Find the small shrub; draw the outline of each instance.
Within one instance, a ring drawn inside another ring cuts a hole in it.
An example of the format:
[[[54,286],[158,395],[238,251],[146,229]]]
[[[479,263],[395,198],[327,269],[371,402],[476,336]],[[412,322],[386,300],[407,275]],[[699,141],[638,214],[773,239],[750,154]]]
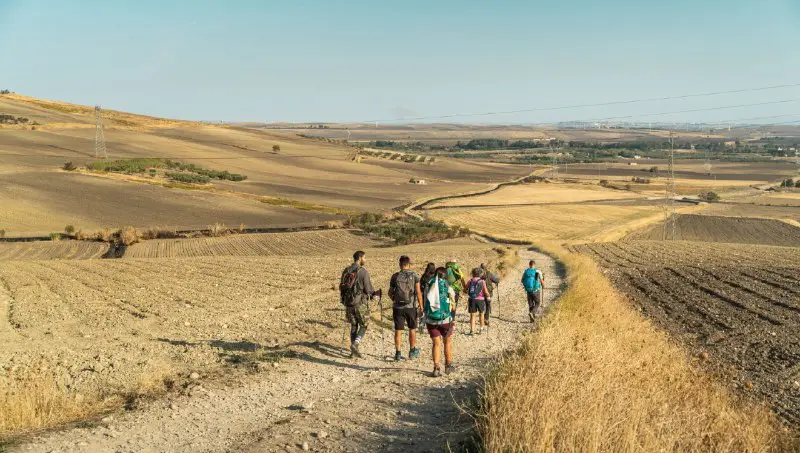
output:
[[[610,186],[609,185],[609,181],[604,179],[602,180],[600,180],[599,184],[604,187]]]
[[[208,176],[196,174],[188,173],[170,172],[166,172],[165,175],[171,180],[176,182],[191,183],[200,183],[202,184],[207,183],[211,180]]]
[[[699,195],[699,199],[709,202],[715,202],[720,200],[721,199],[719,195],[712,191],[708,191],[710,192],[704,192]]]
[[[70,225],[66,225],[65,230],[64,228],[65,233],[69,235],[73,235],[75,233],[76,229],[73,225],[69,224]]]
[[[245,225],[242,223],[241,222],[238,229],[238,233],[240,234],[244,233],[245,229]]]
[[[67,161],[62,167],[62,169],[66,171],[73,171],[77,169],[77,167],[71,162],[73,161]]]
[[[275,152],[280,152],[281,148],[279,147],[281,146],[276,144],[272,146],[272,151]]]
[[[0,229],[0,238],[4,238],[6,234],[6,230],[4,229]]]
[[[180,236],[175,229],[159,226],[155,226],[147,229],[139,230],[139,235],[141,240],[166,239],[181,237]]]
[[[218,222],[208,226],[208,230],[211,237],[218,237],[223,236],[229,233],[228,228],[223,224]]]
[[[795,188],[800,188],[800,180],[799,180],[795,182]]]
[[[54,241],[59,241],[61,238],[61,234],[59,233],[50,233],[49,236],[50,240],[56,242]]]
[[[659,173],[659,168],[658,166],[654,166],[649,169],[650,174],[651,173]]]
[[[4,90],[0,90],[0,95],[4,95],[12,93],[9,91],[11,90],[5,89]]]
[[[128,246],[133,244],[139,242],[140,238],[139,233],[135,227],[128,226],[123,228],[118,231],[116,235],[117,242],[123,245]]]
[[[155,177],[157,173],[157,170],[154,168],[152,168],[148,170],[148,171],[151,177]]]
[[[785,187],[789,188],[791,187],[795,187],[796,185],[795,181],[793,179],[789,178],[781,182],[780,188],[781,187]]]

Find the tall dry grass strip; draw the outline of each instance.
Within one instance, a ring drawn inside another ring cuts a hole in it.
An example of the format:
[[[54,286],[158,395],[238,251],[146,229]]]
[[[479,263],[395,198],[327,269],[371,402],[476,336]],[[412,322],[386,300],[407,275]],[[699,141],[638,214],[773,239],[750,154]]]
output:
[[[789,451],[798,448],[768,410],[733,398],[723,386],[693,366],[686,353],[642,317],[619,296],[589,258],[568,252],[559,247],[548,247],[569,269],[569,288],[541,327],[527,338],[521,352],[507,359],[486,382],[484,417],[480,428],[486,450],[492,452],[530,451],[557,452],[654,452],[695,451],[738,452]]]

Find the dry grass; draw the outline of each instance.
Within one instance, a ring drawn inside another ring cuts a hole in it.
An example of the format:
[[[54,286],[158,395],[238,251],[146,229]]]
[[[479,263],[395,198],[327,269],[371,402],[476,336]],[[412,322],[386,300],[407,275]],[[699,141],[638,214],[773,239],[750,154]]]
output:
[[[32,375],[21,381],[13,381],[0,392],[0,451],[2,451],[2,440],[40,430],[59,426],[79,420],[86,420],[108,411],[117,409],[140,398],[145,398],[164,393],[169,377],[177,374],[175,370],[162,363],[156,363],[142,370],[140,374],[133,376],[129,382],[101,386],[101,390],[88,395],[71,391],[59,384],[53,376],[46,374]]]
[[[93,399],[89,401],[79,396],[71,395],[51,377],[34,377],[22,382],[16,383],[5,391],[0,397],[0,439],[27,431],[54,426],[74,420],[84,418],[103,405]]]
[[[549,247],[569,269],[569,289],[539,329],[527,338],[520,353],[507,359],[487,381],[482,433],[487,451],[574,451],[589,452],[678,451],[784,451],[795,448],[767,409],[734,399],[723,387],[693,365],[686,353],[632,309],[612,287],[589,258],[566,252],[563,248]]]

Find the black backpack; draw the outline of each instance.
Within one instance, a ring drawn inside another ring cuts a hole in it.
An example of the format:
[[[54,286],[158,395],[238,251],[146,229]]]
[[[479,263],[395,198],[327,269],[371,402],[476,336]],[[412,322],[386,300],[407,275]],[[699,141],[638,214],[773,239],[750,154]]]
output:
[[[392,285],[390,297],[397,305],[406,305],[413,304],[416,294],[416,284],[413,272],[405,272],[401,271],[396,274],[394,287]]]
[[[361,267],[359,266],[351,266],[346,268],[342,274],[339,287],[342,305],[348,307],[352,307],[356,305],[357,287],[357,274]]]

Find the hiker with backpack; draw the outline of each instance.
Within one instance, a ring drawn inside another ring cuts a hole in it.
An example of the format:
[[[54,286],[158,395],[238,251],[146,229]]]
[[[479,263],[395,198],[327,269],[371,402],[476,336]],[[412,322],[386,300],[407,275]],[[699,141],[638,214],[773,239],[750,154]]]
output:
[[[448,283],[448,273],[446,268],[440,267],[425,281],[424,312],[427,330],[433,342],[432,349],[432,355],[434,364],[433,377],[438,377],[442,376],[441,355],[442,344],[444,346],[445,366],[444,373],[449,374],[455,371],[455,367],[452,362],[452,333],[454,329],[454,310],[452,306],[455,299],[455,293]]]
[[[420,280],[421,295],[422,293],[423,300],[428,293],[428,292],[436,274],[436,266],[434,262],[429,262],[426,266],[425,270],[422,275]],[[424,308],[421,314],[418,323],[419,333],[421,334],[425,331],[426,325],[425,321]]]
[[[543,273],[539,270],[535,268],[535,261],[530,259],[529,268],[524,271],[522,278],[522,284],[526,292],[527,296],[529,312],[529,317],[531,322],[535,322],[536,313],[542,302],[542,295],[544,287],[544,280]]]
[[[480,268],[482,272],[481,278],[485,281],[487,289],[487,295],[485,299],[486,310],[484,314],[484,324],[488,329],[489,325],[489,320],[491,312],[491,302],[492,304],[495,284],[499,290],[500,277],[495,274],[490,272],[486,264],[481,262]]]
[[[393,316],[395,335],[395,361],[403,360],[401,351],[402,333],[407,324],[409,331],[409,359],[419,358],[420,352],[416,345],[416,332],[418,320],[423,309],[423,302],[420,277],[411,268],[411,261],[409,257],[404,255],[399,258],[400,271],[391,276],[389,290],[389,296],[393,302]]]
[[[466,283],[463,274],[458,265],[457,260],[454,256],[445,264],[446,274],[446,278],[449,286],[454,292],[454,305],[452,306],[453,318],[455,321],[455,314],[461,294],[466,287]]]
[[[479,268],[475,268],[472,273],[472,278],[467,282],[468,294],[468,310],[470,314],[470,330],[469,335],[473,335],[476,315],[479,319],[479,328],[476,334],[481,334],[484,326],[484,313],[486,309],[486,299],[488,292],[486,281],[481,278],[483,271]]]
[[[341,303],[345,306],[346,320],[350,325],[351,357],[358,358],[362,357],[359,346],[364,337],[368,327],[370,314],[369,301],[376,296],[380,297],[380,291],[375,291],[372,285],[369,274],[365,267],[365,251],[356,251],[353,256],[354,262],[343,271],[340,281],[340,289]]]

